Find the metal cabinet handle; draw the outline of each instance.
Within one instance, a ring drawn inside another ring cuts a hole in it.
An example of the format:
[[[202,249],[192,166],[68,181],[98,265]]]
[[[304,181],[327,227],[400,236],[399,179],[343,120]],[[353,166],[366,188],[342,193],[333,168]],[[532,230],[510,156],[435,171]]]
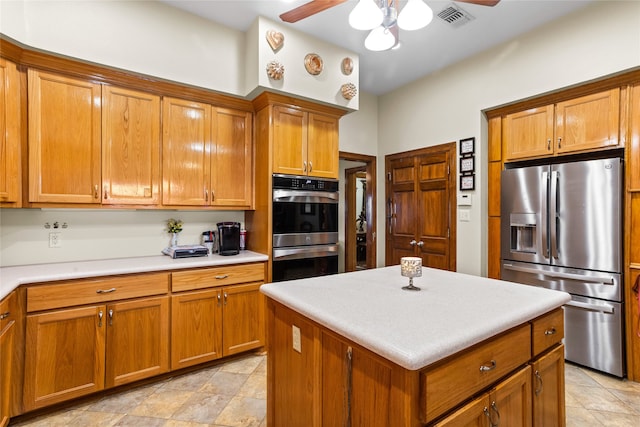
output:
[[[107,289],[100,289],[96,290],[97,295],[98,294],[102,294],[111,293],[116,291],[116,289],[114,286],[113,288]]]
[[[113,326],[113,309],[111,309],[108,311],[109,321],[109,326]]]
[[[412,246],[416,246],[417,244],[416,240],[412,240],[408,243]]]
[[[494,424],[493,420],[490,420],[492,427],[498,427],[500,424],[500,414],[495,401],[494,400],[491,404],[491,408],[495,413],[497,416],[497,420]]]
[[[303,172],[307,172],[307,164],[305,160],[303,163]]]
[[[215,199],[215,195],[214,190],[211,190],[211,201],[212,203]]]
[[[96,185],[94,185],[94,198],[97,199],[99,198],[99,187],[96,183]]]
[[[102,326],[103,312],[101,309],[98,314],[99,324],[98,322],[98,327],[101,327]]]
[[[224,305],[227,305],[228,297],[228,296],[227,292],[224,292]]]
[[[225,275],[219,275],[215,276],[215,279],[219,280],[228,278],[230,276],[227,274],[223,274]]]
[[[204,190],[205,202],[208,202],[208,190],[205,188]]]
[[[496,368],[497,364],[495,360],[491,360],[489,365],[481,365],[479,369],[480,369],[481,372],[485,372],[490,371]]]
[[[220,292],[218,292],[217,297],[217,305],[220,306],[221,304],[221,296]]]
[[[312,166],[312,161],[309,161],[309,172],[312,172],[313,164]]]
[[[418,243],[417,241],[417,246],[419,247],[423,247],[424,243],[423,241],[419,241]]]
[[[488,407],[485,406],[483,409],[483,412],[486,417],[487,417],[490,427],[494,427],[491,419],[491,415],[489,411]]]
[[[537,380],[538,384],[536,387],[535,391],[535,395],[537,396],[541,394],[543,390],[543,381],[541,376],[538,370],[536,370],[534,374]]]
[[[548,138],[547,143],[547,150],[550,150],[551,148],[551,138]]]
[[[104,192],[103,197],[105,200],[108,199],[108,186],[105,185],[104,188]]]
[[[551,327],[550,329],[546,329],[544,332],[544,335],[548,336],[556,334],[556,332],[557,332],[555,327]]]
[[[7,318],[8,316],[9,318],[10,313],[8,310],[7,312],[0,314],[0,320],[3,320]]]
[[[346,427],[351,427],[351,417],[352,387],[353,357],[353,350],[351,346],[348,345],[346,353],[346,369],[347,373],[346,378],[346,412],[346,417],[344,425]]]
[[[562,137],[558,137],[558,147],[560,150],[561,146]]]

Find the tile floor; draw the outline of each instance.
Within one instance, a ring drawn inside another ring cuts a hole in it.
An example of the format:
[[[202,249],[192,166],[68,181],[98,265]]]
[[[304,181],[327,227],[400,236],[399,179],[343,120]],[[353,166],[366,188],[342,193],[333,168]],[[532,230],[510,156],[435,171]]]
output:
[[[117,394],[101,398],[45,416],[21,422],[11,422],[10,427],[100,427],[104,426],[171,427],[266,427],[266,356],[251,354],[239,359],[214,367],[187,374]],[[640,426],[640,383],[623,381],[566,363],[565,371],[567,427],[599,427]]]

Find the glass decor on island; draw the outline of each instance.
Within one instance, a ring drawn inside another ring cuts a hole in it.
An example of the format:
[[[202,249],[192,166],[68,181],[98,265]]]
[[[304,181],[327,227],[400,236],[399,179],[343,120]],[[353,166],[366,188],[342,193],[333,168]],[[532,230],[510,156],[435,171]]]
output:
[[[418,291],[422,289],[413,285],[413,277],[422,277],[422,259],[419,257],[401,257],[401,275],[404,277],[409,277],[409,285],[402,287],[403,290]]]

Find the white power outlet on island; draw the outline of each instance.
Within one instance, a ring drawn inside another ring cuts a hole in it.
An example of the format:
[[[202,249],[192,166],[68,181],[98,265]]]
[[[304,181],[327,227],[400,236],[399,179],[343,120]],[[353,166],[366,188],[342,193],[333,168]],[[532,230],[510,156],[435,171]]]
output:
[[[292,325],[292,327],[293,349],[298,352],[301,353],[301,337],[300,328],[294,325]]]

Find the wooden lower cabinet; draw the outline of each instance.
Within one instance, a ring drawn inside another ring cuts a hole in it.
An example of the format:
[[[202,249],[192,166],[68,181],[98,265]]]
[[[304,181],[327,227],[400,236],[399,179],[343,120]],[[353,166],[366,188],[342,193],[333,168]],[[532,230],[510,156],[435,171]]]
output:
[[[449,426],[464,427],[487,427],[500,425],[509,426],[530,427],[532,423],[531,412],[531,368],[526,366],[510,376],[488,392],[470,402],[435,424],[439,427]]]
[[[26,331],[25,377],[24,402],[25,410],[32,410],[95,392],[107,387],[115,386],[167,372],[169,367],[168,334],[169,317],[168,296],[66,309],[27,315]]]
[[[13,372],[13,352],[15,344],[15,315],[13,311],[15,307],[15,293],[13,293],[0,303],[0,427],[4,427],[8,425],[11,412],[11,403]]]
[[[194,365],[264,346],[264,301],[259,289],[262,282],[255,282],[198,291],[187,292],[172,296],[172,326],[171,369],[177,369]]]
[[[565,412],[564,356],[564,345],[559,345],[549,352],[532,363],[532,386],[533,392],[532,396],[533,406],[533,427],[562,427],[566,425]]]

